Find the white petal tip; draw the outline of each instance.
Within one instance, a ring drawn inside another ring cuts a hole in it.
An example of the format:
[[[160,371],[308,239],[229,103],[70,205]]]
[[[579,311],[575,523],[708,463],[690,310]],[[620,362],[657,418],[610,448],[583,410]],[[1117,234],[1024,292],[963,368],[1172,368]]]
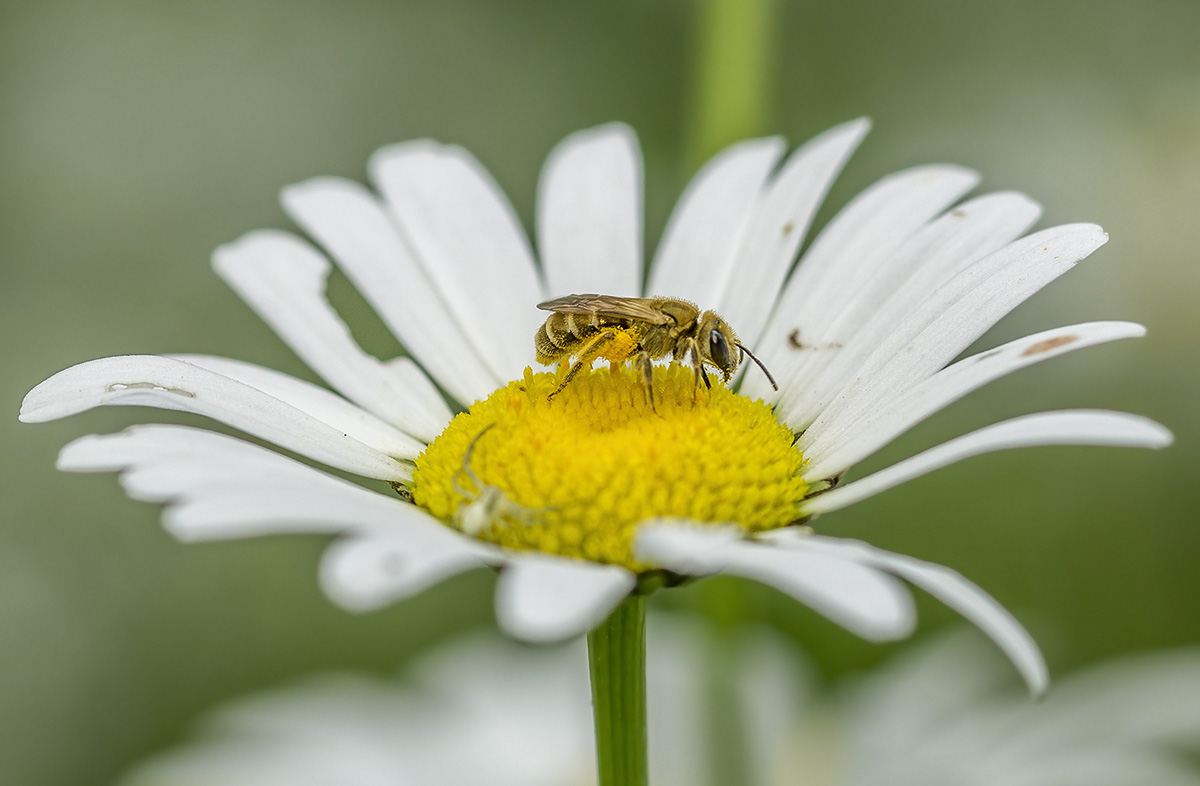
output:
[[[605,619],[635,588],[636,576],[624,568],[565,558],[523,554],[511,556],[500,577],[495,594],[496,621],[506,633],[522,641],[539,644],[555,643],[586,633]]]
[[[434,523],[436,529],[419,538],[416,532],[378,536],[365,535],[340,539],[327,548],[320,563],[319,580],[324,593],[339,607],[354,613],[367,613],[416,595],[454,575],[490,564],[494,559],[489,549],[477,548],[480,544],[463,539]],[[427,536],[437,532],[437,537],[431,540]]]
[[[654,565],[669,565],[673,571],[695,576],[711,575],[719,571],[712,558],[713,553],[728,545],[744,538],[743,530],[734,526],[727,527],[699,526],[692,522],[667,519],[653,519],[642,523],[638,528],[634,540],[634,555],[639,560]]]
[[[78,438],[65,445],[59,452],[55,465],[59,471],[72,472],[106,471],[112,468],[111,461],[102,461],[96,454],[94,449],[97,444],[103,443],[104,437],[94,434]]]
[[[626,141],[636,141],[636,134],[630,125],[620,121],[612,121],[571,133],[560,144],[560,146],[571,142],[594,141],[599,139],[610,138]]]
[[[25,423],[31,423],[44,422],[46,419],[39,416],[38,407],[35,402],[31,402],[29,396],[26,397],[22,404],[18,417],[19,421]]]
[[[290,237],[289,233],[281,230],[271,229],[256,229],[245,233],[233,240],[218,246],[214,253],[214,258],[225,257],[234,252],[240,251],[263,242],[273,241],[282,237]]]
[[[970,189],[979,183],[982,178],[981,172],[956,164],[933,164],[917,168],[928,173],[930,178],[953,178],[961,182],[963,190]]]
[[[18,420],[27,423],[49,422],[85,411],[93,406],[89,402],[92,397],[87,396],[89,384],[92,380],[89,371],[106,362],[120,362],[116,357],[98,360],[86,361],[58,372],[37,385],[27,393],[22,402]]]
[[[372,177],[377,177],[380,172],[399,162],[416,157],[435,157],[460,148],[450,145],[445,145],[433,139],[424,138],[387,145],[375,151],[370,157],[368,163],[368,170]]]
[[[1099,225],[1087,222],[1070,225],[1078,234],[1080,240],[1091,246],[1093,251],[1094,250],[1106,244],[1109,239],[1108,233]]]
[[[280,190],[280,202],[289,212],[296,203],[306,201],[310,199],[318,199],[331,194],[358,193],[362,190],[362,186],[346,179],[328,176],[319,176],[286,186]]]
[[[1160,449],[1168,447],[1173,444],[1174,440],[1173,433],[1165,427],[1153,421],[1147,421],[1147,440],[1145,447],[1152,449]]]
[[[328,270],[329,264],[301,239],[290,232],[276,229],[257,229],[246,233],[234,240],[216,247],[212,255],[211,262],[214,269],[227,282],[244,266],[250,264],[261,264],[276,257],[280,253],[288,254],[288,263],[296,265],[309,264],[324,270]]]
[[[860,140],[873,128],[873,122],[869,117],[863,116],[845,122],[830,129],[826,133],[830,135],[840,136],[844,134],[853,136]]]
[[[319,583],[323,592],[332,603],[344,611],[357,614],[365,614],[379,610],[402,598],[390,590],[386,581],[378,581],[376,576],[352,576],[347,574],[344,560],[339,560],[335,557],[343,544],[335,543],[328,548],[319,569]],[[386,571],[386,558],[375,565],[366,566],[371,572]]]
[[[60,413],[54,404],[64,395],[58,380],[71,369],[67,369],[48,378],[37,385],[26,394],[20,407],[19,418],[20,422],[29,423],[39,423],[58,419],[74,412]]]
[[[990,193],[979,198],[976,202],[981,203],[992,201],[1004,200],[1010,206],[1009,210],[1013,210],[1019,206],[1041,215],[1042,205],[1025,193],[1013,190],[1003,190]]]
[[[1151,449],[1163,449],[1174,443],[1173,433],[1164,426],[1149,418],[1129,413],[1098,411],[1092,416],[1107,427],[1107,431],[1100,439],[1099,444],[1106,444],[1115,447],[1129,447]]]

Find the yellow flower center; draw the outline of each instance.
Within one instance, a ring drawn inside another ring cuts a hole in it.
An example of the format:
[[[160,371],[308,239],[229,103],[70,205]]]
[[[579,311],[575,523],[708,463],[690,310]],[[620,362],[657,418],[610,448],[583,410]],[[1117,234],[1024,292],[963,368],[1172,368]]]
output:
[[[652,409],[638,373],[623,365],[582,373],[550,400],[564,373],[535,373],[527,368],[523,379],[509,383],[456,417],[416,461],[412,491],[415,503],[465,533],[510,549],[534,550],[645,570],[632,556],[632,539],[637,523],[652,517],[682,517],[702,522],[735,523],[749,532],[778,528],[794,522],[809,486],[800,476],[804,458],[793,446],[793,436],[765,404],[736,394],[722,386],[694,389],[692,370],[676,366],[655,368]]]

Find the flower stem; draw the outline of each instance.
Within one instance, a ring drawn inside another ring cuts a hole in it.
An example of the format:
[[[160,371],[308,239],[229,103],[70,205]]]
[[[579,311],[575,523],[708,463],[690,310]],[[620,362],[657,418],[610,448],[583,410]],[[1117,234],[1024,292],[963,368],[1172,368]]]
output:
[[[771,124],[770,107],[771,70],[774,64],[774,0],[704,0],[699,6],[692,134],[688,154],[689,163],[695,167],[729,143],[764,133]]]
[[[635,595],[626,600],[598,627],[587,636],[596,736],[599,786],[646,786],[648,782],[647,751],[645,667],[645,596]]]

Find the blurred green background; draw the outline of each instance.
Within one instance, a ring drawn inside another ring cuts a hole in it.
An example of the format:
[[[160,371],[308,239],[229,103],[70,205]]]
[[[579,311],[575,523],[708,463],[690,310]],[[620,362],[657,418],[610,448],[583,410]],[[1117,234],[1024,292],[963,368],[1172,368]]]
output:
[[[468,626],[491,626],[491,575],[470,574],[381,613],[356,618],[334,609],[319,593],[314,575],[320,539],[288,538],[183,547],[160,531],[155,507],[127,501],[111,475],[67,476],[52,469],[57,448],[75,436],[165,417],[156,412],[119,408],[34,427],[15,421],[22,394],[47,375],[86,358],[133,352],[208,351],[312,376],[208,268],[212,248],[256,227],[289,225],[275,202],[279,186],[323,173],[362,178],[367,155],[383,144],[424,135],[464,144],[491,169],[528,225],[540,161],[556,141],[572,130],[617,118],[638,130],[646,156],[648,242],[654,242],[700,151],[716,143],[697,131],[700,6],[683,0],[566,3],[543,0],[112,2],[0,2],[0,296],[4,343],[0,548],[0,782],[33,786],[105,784],[137,758],[180,739],[194,716],[223,699],[322,669],[349,667],[385,672],[418,649]],[[859,470],[870,470],[965,430],[1026,411],[1081,406],[1125,409],[1151,415],[1176,431],[1177,445],[1160,453],[1065,447],[986,456],[937,473],[820,522],[820,527],[954,566],[989,590],[1031,627],[1057,671],[1119,653],[1200,642],[1198,402],[1200,138],[1200,4],[1188,2],[780,2],[766,20],[764,113],[738,109],[741,127],[784,134],[795,144],[842,120],[869,114],[876,125],[822,210],[822,222],[855,192],[889,171],[936,160],[981,169],[986,190],[1020,188],[1046,205],[1042,225],[1087,219],[1104,224],[1113,241],[996,327],[984,344],[1075,321],[1116,317],[1147,323],[1148,338],[1080,352],[991,385],[916,430]],[[794,633],[830,677],[869,666],[887,654],[764,589],[746,588],[746,613]],[[340,279],[333,292],[366,347],[387,357],[396,347]],[[951,612],[923,602],[923,633],[952,622]],[[697,590],[684,590],[655,603],[690,604]]]

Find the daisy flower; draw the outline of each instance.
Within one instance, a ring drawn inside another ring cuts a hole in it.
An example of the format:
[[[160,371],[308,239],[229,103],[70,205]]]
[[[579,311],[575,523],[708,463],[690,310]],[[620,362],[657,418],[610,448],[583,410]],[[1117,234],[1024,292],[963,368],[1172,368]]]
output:
[[[476,632],[429,650],[398,678],[380,678],[346,673],[317,675],[300,683],[232,701],[203,719],[191,741],[134,766],[118,783],[122,786],[328,786],[588,786],[596,782],[587,670],[580,641],[532,650],[491,634]],[[696,754],[710,718],[702,700],[704,628],[664,614],[647,626],[652,784],[706,784],[705,756]],[[754,742],[755,783],[761,783],[772,759],[778,759],[809,689],[797,668],[798,652],[767,630],[755,628],[739,639],[737,696],[747,721],[744,731]]]
[[[1012,690],[1002,663],[991,656],[978,638],[963,631],[934,639],[896,657],[880,670],[811,708],[793,728],[774,765],[779,774],[796,765],[826,775],[805,779],[779,777],[776,782],[827,786],[941,786],[1027,784],[1031,786],[1193,786],[1200,782],[1200,769],[1194,756],[1200,736],[1200,650],[1191,648],[1125,656],[1068,675],[1037,705]]]
[[[1045,700],[1034,705],[1013,693],[1010,679],[976,636],[959,632],[901,652],[874,674],[834,690],[821,689],[797,664],[804,659],[785,641],[767,631],[750,629],[737,642],[735,699],[744,725],[728,732],[741,734],[752,749],[742,783],[751,786],[935,786],[1036,784],[1106,786],[1197,784],[1198,768],[1180,755],[1200,738],[1200,653],[1193,649],[1122,658],[1066,676]],[[492,636],[475,634],[430,651],[399,680],[332,674],[225,705],[205,719],[191,740],[132,768],[120,786],[322,786],[471,786],[583,786],[594,784],[587,678],[577,645],[528,651]],[[712,782],[704,750],[713,719],[703,700],[705,631],[664,614],[648,626],[651,782],[663,786],[691,786]]]
[[[137,765],[118,782],[124,786],[342,786],[584,786],[595,781],[587,670],[578,641],[564,647],[527,648],[487,634],[475,633],[429,651],[397,680],[345,673],[319,675],[292,686],[231,702],[201,721],[196,740]]]
[[[425,140],[385,147],[369,162],[374,191],[348,179],[318,178],[284,189],[283,206],[312,240],[278,230],[255,231],[215,251],[214,268],[333,390],[254,365],[206,355],[112,357],[81,363],[46,380],[26,395],[21,420],[44,422],[105,405],[140,405],[198,413],[334,471],[389,483],[396,493],[357,484],[257,444],[197,428],[155,424],[77,440],[64,448],[57,464],[69,472],[117,471],[131,497],[166,504],[165,527],[187,542],[301,531],[336,535],[319,567],[322,586],[335,602],[356,611],[378,608],[473,567],[497,567],[496,612],[501,628],[524,640],[552,641],[591,630],[626,599],[689,577],[725,572],[771,584],[869,640],[909,635],[915,614],[905,581],[927,590],[981,627],[1007,652],[1035,691],[1046,684],[1045,666],[1033,642],[1012,616],[974,585],[952,570],[853,541],[813,533],[812,520],[942,466],[988,451],[1053,443],[1161,447],[1171,440],[1164,428],[1135,415],[1098,411],[1043,412],[980,429],[851,483],[837,483],[852,466],[943,407],[1000,376],[1070,351],[1144,333],[1142,326],[1106,320],[1049,330],[951,362],[1006,313],[1106,242],[1099,226],[1075,223],[1027,234],[1039,207],[1019,193],[994,193],[959,202],[978,182],[975,172],[949,165],[920,166],[884,178],[850,201],[794,261],[825,192],[869,127],[861,119],[831,129],[788,155],[777,137],[734,144],[702,168],[680,199],[649,269],[642,263],[641,154],[631,129],[613,123],[569,136],[550,153],[537,189],[536,256],[510,204],[482,166],[466,150]],[[778,392],[756,368],[742,368],[730,385],[697,385],[692,369],[672,363],[653,369],[653,405],[638,371],[621,363],[584,371],[557,394],[567,368],[531,369],[543,300],[586,292],[687,299],[715,312],[778,379]],[[411,355],[382,362],[362,350],[324,295],[333,259]]]

